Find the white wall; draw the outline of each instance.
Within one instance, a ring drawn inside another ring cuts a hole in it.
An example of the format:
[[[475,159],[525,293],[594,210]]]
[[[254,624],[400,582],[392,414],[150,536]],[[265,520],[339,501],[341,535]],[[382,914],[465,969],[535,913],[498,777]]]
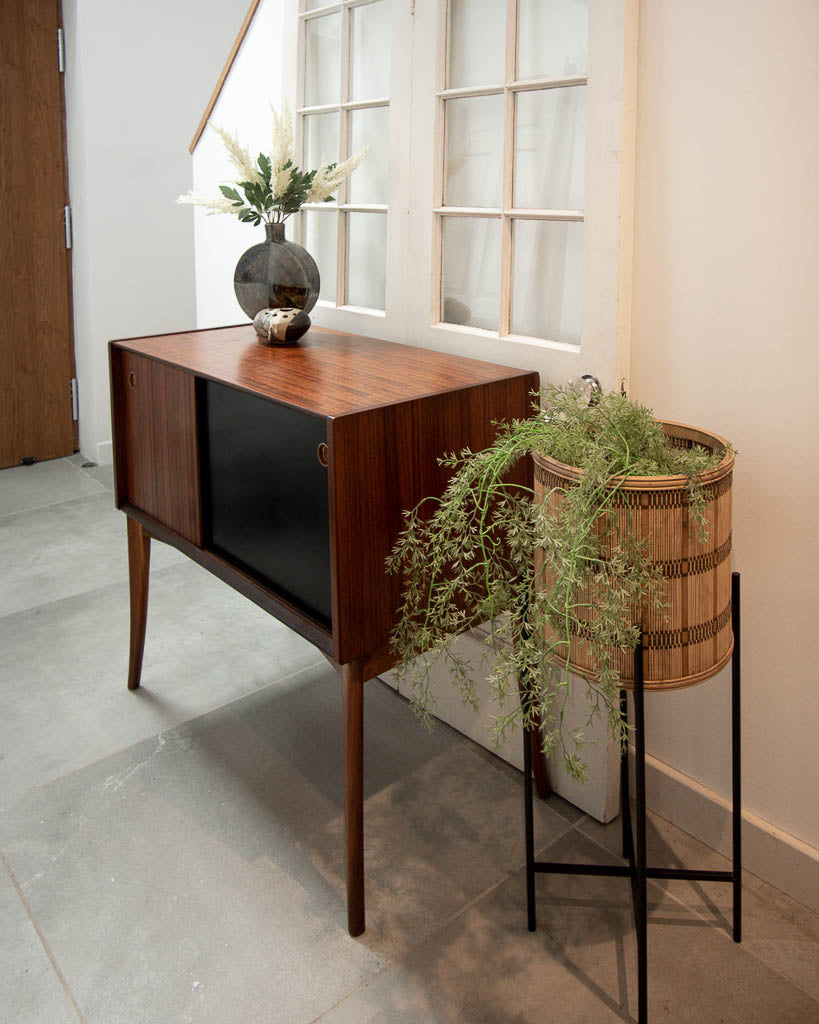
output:
[[[643,0],[640,13],[637,180],[632,359],[632,393],[662,416],[699,424],[731,439],[739,450],[735,471],[734,566],[742,572],[744,807],[788,834],[783,841],[819,848],[819,671],[815,660],[819,590],[817,574],[819,485],[816,456],[819,433],[819,292],[815,280],[819,259],[819,122],[815,105],[819,90],[819,5],[813,0],[719,0]],[[659,761],[718,796],[729,797],[729,672],[693,690],[648,697],[647,748]],[[811,878],[814,899],[819,902],[819,871]]]
[[[292,114],[295,106],[295,87],[296,21],[294,0],[262,0],[211,116],[214,124],[238,133],[239,139],[255,153],[270,151],[271,116],[269,104],[279,111],[286,101]],[[251,227],[228,215],[208,215],[199,207],[185,213],[195,224],[196,252],[196,326],[202,328],[247,322],[247,318],[239,306],[233,288],[233,269],[244,250],[265,239],[263,227]],[[230,165],[219,136],[207,127],[193,154],[193,189],[205,195],[217,194],[217,185],[235,179],[236,172]],[[292,229],[288,224],[287,237],[292,239]]]
[[[70,189],[74,226],[74,282],[75,338],[80,406],[80,446],[86,457],[110,462],[110,408],[106,343],[109,339],[192,328],[196,325],[192,219],[189,211],[173,205],[177,195],[191,186],[191,165],[187,147],[240,26],[249,0],[146,0],[138,4],[111,3],[106,0],[63,0],[66,47],[66,94]]]

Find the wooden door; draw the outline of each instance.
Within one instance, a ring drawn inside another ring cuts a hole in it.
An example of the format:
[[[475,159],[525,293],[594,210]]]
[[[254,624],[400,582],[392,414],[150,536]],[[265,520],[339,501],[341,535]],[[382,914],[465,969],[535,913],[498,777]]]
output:
[[[72,415],[71,382],[74,372],[70,253],[67,249],[64,216],[67,194],[64,100],[62,75],[58,63],[59,0],[0,0],[0,208],[3,214],[0,229],[0,467],[12,466],[30,458],[41,460],[67,455],[76,450],[77,427]]]

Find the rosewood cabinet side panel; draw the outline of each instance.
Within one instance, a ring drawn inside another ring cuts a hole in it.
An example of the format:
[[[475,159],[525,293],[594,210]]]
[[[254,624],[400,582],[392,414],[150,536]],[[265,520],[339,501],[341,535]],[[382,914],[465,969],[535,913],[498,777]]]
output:
[[[387,575],[384,563],[402,527],[402,512],[415,506],[423,497],[442,494],[451,472],[438,464],[438,458],[446,452],[486,447],[497,433],[492,422],[528,416],[531,404],[531,391],[538,386],[538,374],[529,372],[520,376],[341,417],[330,422],[330,484],[334,657],[343,664],[387,645],[400,601],[400,579]],[[510,481],[531,485],[531,467],[521,462],[510,477]]]
[[[195,379],[192,374],[111,346],[112,408],[117,506],[133,505],[195,545],[202,546],[202,531]]]

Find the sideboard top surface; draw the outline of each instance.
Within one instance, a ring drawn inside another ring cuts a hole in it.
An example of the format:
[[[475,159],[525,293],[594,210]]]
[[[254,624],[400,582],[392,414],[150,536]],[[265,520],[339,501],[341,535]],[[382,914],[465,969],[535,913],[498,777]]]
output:
[[[252,324],[238,326],[114,341],[113,345],[321,416],[337,417],[441,393],[522,376],[527,371],[406,345],[314,327],[295,346],[269,347],[259,344]]]

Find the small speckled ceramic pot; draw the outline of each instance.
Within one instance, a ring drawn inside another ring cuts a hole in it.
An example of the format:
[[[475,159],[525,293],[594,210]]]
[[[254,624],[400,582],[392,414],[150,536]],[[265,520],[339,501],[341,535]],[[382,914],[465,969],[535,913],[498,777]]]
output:
[[[294,343],[305,334],[311,325],[311,320],[307,313],[303,310],[291,307],[273,309],[269,308],[263,309],[256,314],[253,323],[261,344],[268,345],[286,345]]]

